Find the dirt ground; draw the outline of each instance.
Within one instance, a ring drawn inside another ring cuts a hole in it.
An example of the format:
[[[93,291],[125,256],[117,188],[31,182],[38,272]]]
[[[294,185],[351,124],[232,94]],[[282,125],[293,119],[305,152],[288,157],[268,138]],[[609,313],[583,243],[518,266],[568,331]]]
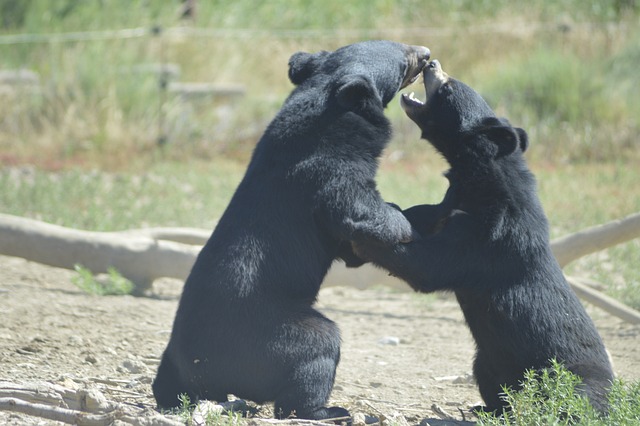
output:
[[[0,381],[24,384],[47,382],[73,389],[84,387],[95,387],[110,400],[124,405],[146,408],[141,416],[154,414],[151,385],[159,359],[168,339],[181,288],[180,281],[160,280],[155,283],[153,297],[110,296],[106,297],[87,295],[70,283],[73,272],[32,263],[21,259],[0,256]],[[440,425],[464,424],[462,412],[481,401],[470,375],[474,346],[455,300],[449,296],[423,296],[382,287],[360,290],[349,286],[323,288],[317,307],[341,327],[343,340],[342,354],[331,403],[344,406],[353,412],[388,419],[391,424],[407,425],[422,424]],[[640,326],[632,326],[593,307],[588,308],[613,358],[616,374],[628,380],[640,380]],[[62,423],[0,410],[0,424],[19,425],[56,425]],[[451,414],[457,421],[443,421],[434,405]],[[270,417],[270,407],[264,406],[256,417]]]

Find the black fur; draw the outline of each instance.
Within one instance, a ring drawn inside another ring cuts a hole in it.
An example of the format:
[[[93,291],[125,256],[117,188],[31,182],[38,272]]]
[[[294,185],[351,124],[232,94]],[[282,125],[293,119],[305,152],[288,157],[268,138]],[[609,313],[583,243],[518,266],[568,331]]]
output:
[[[535,180],[522,155],[529,143],[525,131],[511,126],[507,120],[497,118],[489,106],[472,88],[444,74],[437,61],[432,61],[424,71],[428,101],[422,105],[407,98],[403,98],[403,108],[421,129],[423,136],[445,157],[451,167],[447,174],[450,186],[443,202],[435,206],[426,205],[412,207],[404,213],[424,238],[407,244],[399,244],[392,248],[375,245],[355,246],[358,255],[387,269],[393,274],[405,280],[417,291],[453,290],[477,345],[474,373],[487,410],[502,410],[504,403],[500,396],[502,385],[518,389],[525,369],[548,369],[550,359],[555,358],[583,379],[582,389],[596,409],[605,412],[607,408],[607,393],[613,374],[604,345],[593,323],[567,282],[550,249],[547,220],[537,196]]]
[[[191,400],[204,399],[223,401],[231,394],[258,402],[275,401],[276,416],[321,419],[349,415],[345,409],[337,407],[326,408],[340,355],[339,327],[313,308],[321,283],[332,262],[340,256],[353,266],[361,263],[350,250],[350,242],[393,244],[412,239],[412,228],[401,212],[386,204],[380,197],[374,180],[379,156],[390,139],[391,127],[382,110],[399,89],[420,73],[428,58],[428,49],[385,41],[370,41],[347,46],[332,52],[296,53],[290,59],[289,78],[297,85],[257,145],[245,175],[211,237],[201,252],[185,284],[170,339],[153,384],[154,395],[159,407],[170,408],[179,405],[178,394],[186,393]]]

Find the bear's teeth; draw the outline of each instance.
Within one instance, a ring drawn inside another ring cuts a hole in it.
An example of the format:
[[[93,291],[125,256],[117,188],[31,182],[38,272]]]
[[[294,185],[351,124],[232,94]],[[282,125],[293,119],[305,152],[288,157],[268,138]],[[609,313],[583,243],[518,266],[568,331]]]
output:
[[[410,99],[415,102],[422,104],[423,102],[415,97],[415,93],[413,92],[412,91],[409,95],[409,99]]]

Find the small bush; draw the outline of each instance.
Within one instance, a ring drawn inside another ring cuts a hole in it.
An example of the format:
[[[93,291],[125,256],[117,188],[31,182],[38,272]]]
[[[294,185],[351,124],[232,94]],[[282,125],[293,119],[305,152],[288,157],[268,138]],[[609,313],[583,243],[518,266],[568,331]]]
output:
[[[185,425],[190,426],[194,425],[209,426],[236,426],[242,423],[242,413],[230,411],[228,412],[210,411],[202,412],[195,414],[198,405],[192,402],[187,394],[180,394],[179,399],[181,404],[176,410],[176,414],[181,418]]]
[[[512,114],[530,116],[536,121],[565,122],[575,123],[589,121],[594,122],[614,120],[619,110],[616,99],[612,99],[607,92],[603,72],[593,64],[586,66],[584,60],[573,54],[559,50],[539,49],[518,60],[513,60],[503,66],[492,76],[486,79],[485,88],[490,97],[500,101],[505,110]]]
[[[134,288],[133,283],[124,277],[114,268],[109,268],[105,279],[97,279],[90,270],[79,265],[75,265],[74,268],[77,273],[71,280],[73,284],[87,293],[101,296],[108,295],[124,295],[131,294]]]
[[[565,158],[570,161],[581,160],[608,160],[625,157],[630,153],[636,152],[636,137],[639,124],[635,113],[639,104],[634,96],[630,96],[631,90],[620,93],[625,88],[637,86],[635,75],[627,72],[621,65],[618,71],[619,78],[612,78],[610,62],[588,60],[575,53],[559,47],[555,48],[538,48],[520,57],[509,58],[506,62],[499,62],[491,73],[483,75],[476,86],[501,115],[507,116],[511,122],[526,129],[534,143],[535,151],[551,161]]]
[[[602,417],[593,409],[586,397],[577,392],[576,388],[581,382],[580,378],[569,371],[558,362],[552,360],[552,368],[541,373],[531,370],[526,372],[521,391],[506,389],[504,398],[511,408],[500,416],[492,413],[479,413],[478,425],[488,426],[571,425],[605,426],[640,425],[640,382],[626,384],[618,379],[613,383],[609,397],[610,409],[608,416]]]

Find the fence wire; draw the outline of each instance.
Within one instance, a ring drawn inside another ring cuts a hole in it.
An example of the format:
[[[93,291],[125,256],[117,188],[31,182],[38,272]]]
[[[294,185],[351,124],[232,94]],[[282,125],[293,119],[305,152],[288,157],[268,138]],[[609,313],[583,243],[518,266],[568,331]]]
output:
[[[164,28],[159,26],[109,30],[56,33],[4,34],[0,36],[0,45],[5,45],[31,43],[58,43],[69,42],[126,39],[138,38],[157,34],[161,32],[166,36],[183,36],[206,38],[244,38],[267,37],[286,39],[299,39],[316,38],[323,39],[340,37],[355,38],[407,35],[448,36],[463,32],[467,34],[528,34],[534,32],[552,32],[607,27],[613,28],[619,26],[620,22],[591,22],[572,24],[557,22],[535,22],[524,25],[514,25],[509,23],[480,25],[445,27],[366,29],[284,29],[280,30],[268,29],[221,29],[197,27],[168,27]]]

